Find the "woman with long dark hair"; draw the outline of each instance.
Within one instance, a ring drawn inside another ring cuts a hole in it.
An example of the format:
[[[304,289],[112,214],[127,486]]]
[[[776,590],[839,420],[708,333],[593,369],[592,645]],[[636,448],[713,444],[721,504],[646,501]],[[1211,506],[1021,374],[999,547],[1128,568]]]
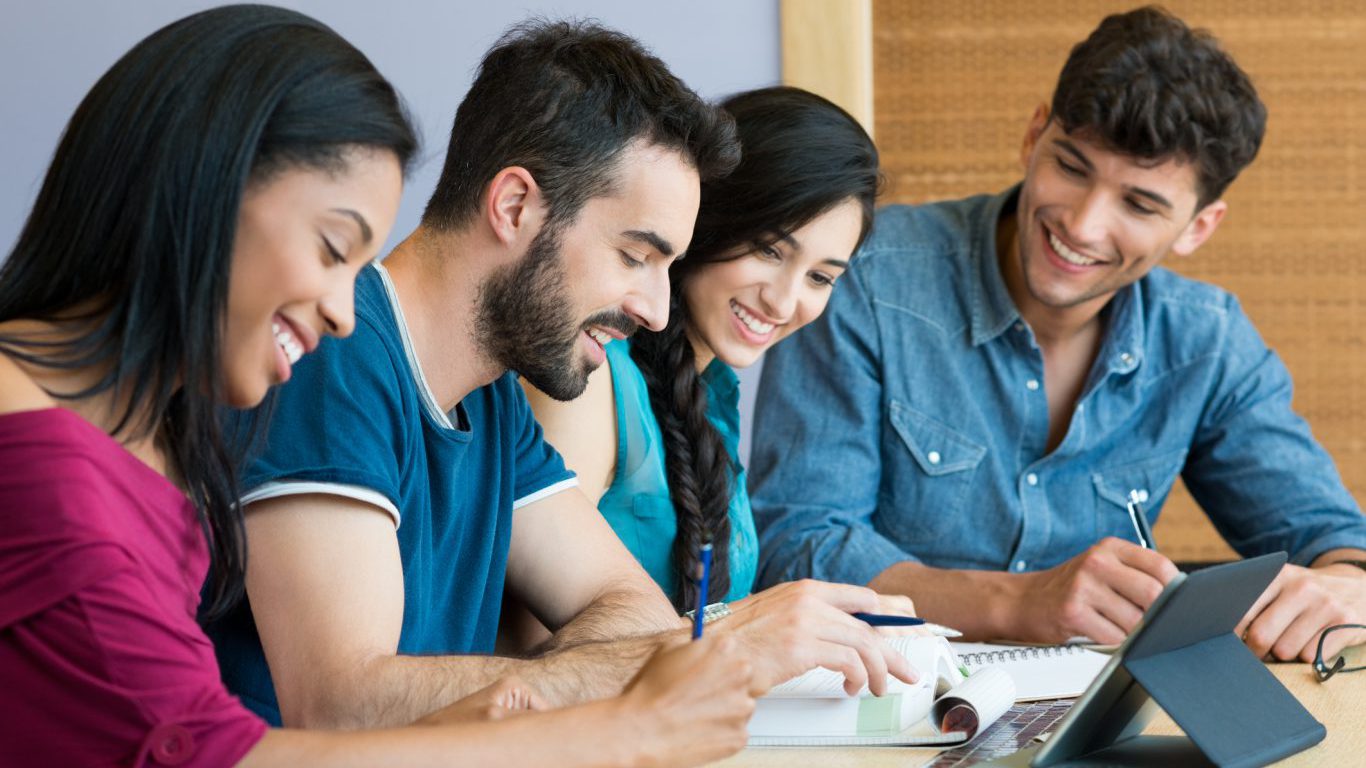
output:
[[[758,562],[757,541],[739,453],[738,377],[733,369],[753,364],[766,349],[820,315],[853,253],[869,231],[880,178],[877,150],[868,135],[852,117],[828,100],[794,87],[774,87],[738,94],[722,103],[735,119],[743,153],[738,168],[727,177],[704,183],[693,239],[685,256],[671,266],[671,302],[668,326],[658,333],[642,331],[607,346],[607,369],[595,373],[584,396],[569,403],[556,402],[529,388],[528,395],[549,439],[580,476],[580,484],[634,555],[683,612],[697,605],[696,571],[701,544],[712,543],[713,567],[706,603],[739,601],[751,593]],[[883,610],[910,611],[910,603],[883,597]],[[733,606],[738,611],[771,600],[763,593]],[[849,592],[835,601],[869,600]]]
[[[256,406],[324,336],[346,337],[353,325],[352,294],[356,273],[375,257],[395,218],[403,176],[418,144],[396,93],[363,55],[327,27],[299,13],[262,6],[230,6],[186,17],[145,38],[110,69],[83,100],[66,129],[26,225],[0,271],[0,693],[9,704],[0,723],[0,763],[29,765],[190,764],[495,764],[514,754],[535,763],[697,763],[740,748],[751,703],[746,666],[724,644],[695,644],[656,658],[621,698],[565,710],[496,720],[513,709],[538,707],[535,695],[514,681],[492,687],[427,718],[421,727],[356,733],[271,731],[223,688],[211,646],[196,621],[206,571],[204,615],[219,611],[241,598],[245,553],[230,444],[220,430],[219,408]]]

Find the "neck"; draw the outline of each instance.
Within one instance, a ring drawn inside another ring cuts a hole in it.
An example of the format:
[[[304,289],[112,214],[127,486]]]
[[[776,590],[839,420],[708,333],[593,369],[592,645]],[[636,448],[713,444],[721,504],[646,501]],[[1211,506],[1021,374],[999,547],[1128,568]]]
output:
[[[1093,333],[1099,322],[1099,314],[1112,296],[1107,295],[1067,307],[1053,307],[1038,301],[1028,289],[1021,259],[1016,214],[1003,215],[998,225],[996,242],[999,268],[1008,292],[1022,319],[1029,325],[1041,347],[1064,345]]]
[[[476,326],[480,288],[496,260],[486,253],[488,246],[477,233],[466,229],[449,232],[436,232],[421,226],[393,250],[383,263],[391,278],[422,373],[442,409],[449,411],[472,391],[497,379],[505,370],[486,355],[479,341]]]
[[[695,336],[690,329],[685,329],[686,342],[692,346],[696,370],[699,375],[707,368],[716,357],[714,351],[706,344]]]
[[[71,411],[107,434],[137,458],[159,473],[173,481],[177,479],[170,471],[170,464],[161,445],[162,425],[153,425],[149,434],[134,439],[129,436],[146,425],[149,415],[146,408],[136,409],[122,429],[115,430],[128,404],[126,397],[116,398],[112,389],[82,398],[61,397],[90,389],[106,374],[109,366],[105,365],[69,369],[53,368],[26,363],[14,358],[10,358],[38,387],[54,396],[54,405]],[[4,324],[4,334],[13,338],[61,345],[89,333],[91,323],[72,321],[53,322],[20,320]]]

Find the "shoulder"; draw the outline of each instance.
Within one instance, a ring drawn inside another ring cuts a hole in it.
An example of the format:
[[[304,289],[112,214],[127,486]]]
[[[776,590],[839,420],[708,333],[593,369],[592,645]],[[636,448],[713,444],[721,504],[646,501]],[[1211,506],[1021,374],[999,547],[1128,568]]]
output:
[[[1142,281],[1144,312],[1157,330],[1170,329],[1208,341],[1225,335],[1243,325],[1252,326],[1235,295],[1220,287],[1178,274],[1166,268],[1158,267],[1150,272]]]
[[[51,408],[55,407],[56,403],[13,359],[0,352],[0,414]]]
[[[927,318],[937,327],[959,327],[964,321],[962,316],[969,301],[970,286],[981,279],[977,253],[994,253],[994,242],[978,242],[995,228],[984,223],[998,197],[984,196],[919,205],[890,205],[879,210],[871,233],[854,258],[846,278],[855,288],[839,287],[832,296],[831,307],[835,314],[851,309],[851,304],[877,305]]]
[[[1151,351],[1159,354],[1175,367],[1191,361],[1213,357],[1228,360],[1243,358],[1258,360],[1265,356],[1267,347],[1235,295],[1217,286],[1179,275],[1168,269],[1159,267],[1151,272],[1142,281],[1144,315]]]

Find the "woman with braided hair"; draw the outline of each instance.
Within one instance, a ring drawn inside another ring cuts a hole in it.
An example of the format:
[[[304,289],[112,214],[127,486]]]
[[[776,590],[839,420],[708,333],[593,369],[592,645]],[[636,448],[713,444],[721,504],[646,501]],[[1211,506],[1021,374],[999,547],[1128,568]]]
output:
[[[557,402],[528,385],[529,399],[549,438],[579,476],[581,488],[681,612],[697,605],[698,547],[708,540],[714,546],[708,603],[728,603],[736,613],[777,603],[769,593],[800,585],[784,585],[747,599],[754,583],[758,559],[756,536],[739,453],[738,368],[754,364],[765,350],[820,315],[851,256],[870,229],[880,178],[877,152],[869,136],[851,116],[828,100],[797,88],[773,87],[737,94],[722,104],[734,116],[742,148],[741,163],[730,176],[703,184],[699,214],[690,248],[670,267],[671,301],[668,325],[658,333],[645,331],[607,344],[607,365],[593,374],[585,394],[572,402]],[[910,604],[863,594],[881,610],[911,612]],[[849,595],[826,592],[828,602],[839,603]],[[852,590],[861,588],[819,584],[819,589]]]

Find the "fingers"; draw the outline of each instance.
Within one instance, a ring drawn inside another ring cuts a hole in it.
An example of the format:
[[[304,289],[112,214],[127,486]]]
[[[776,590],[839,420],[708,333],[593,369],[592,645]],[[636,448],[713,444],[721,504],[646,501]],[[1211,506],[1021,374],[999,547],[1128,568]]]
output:
[[[914,603],[909,597],[901,595],[877,593],[878,606],[877,611],[881,614],[911,616],[916,616]]]
[[[1234,630],[1234,634],[1241,638],[1246,639],[1251,624],[1263,611],[1270,604],[1279,596],[1285,581],[1287,571],[1283,568],[1281,572],[1258,598],[1237,625]]]
[[[1178,575],[1179,570],[1171,560],[1155,550],[1147,549],[1123,540],[1111,537],[1102,541],[1102,545],[1109,547],[1119,560],[1129,567],[1143,572],[1159,582],[1160,587],[1163,587]]]

